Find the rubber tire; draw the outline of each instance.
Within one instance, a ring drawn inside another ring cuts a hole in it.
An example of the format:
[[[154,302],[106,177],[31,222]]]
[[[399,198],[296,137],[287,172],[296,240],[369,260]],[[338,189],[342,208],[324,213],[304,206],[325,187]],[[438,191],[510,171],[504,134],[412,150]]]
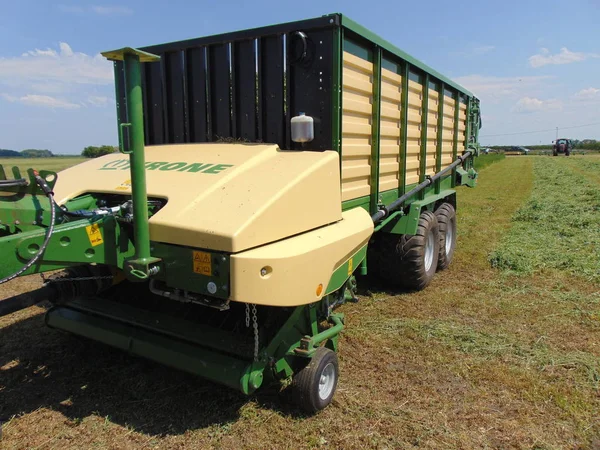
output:
[[[438,231],[439,227],[436,216],[432,212],[424,211],[420,216],[416,235],[385,235],[381,237],[387,241],[380,250],[379,275],[387,282],[405,289],[419,291],[425,289],[430,283],[437,270],[437,262],[439,255],[439,240]],[[426,238],[430,232],[435,234],[433,259],[430,269],[426,272],[424,262]]]
[[[295,403],[307,413],[313,414],[323,409],[330,404],[336,391],[337,384],[339,377],[339,368],[337,354],[333,351],[324,347],[319,347],[314,354],[309,363],[302,369],[294,375],[292,385]],[[322,372],[329,363],[334,364],[334,369],[335,379],[332,391],[326,399],[321,399],[319,395],[319,383]]]
[[[439,227],[440,244],[437,268],[438,271],[442,271],[448,268],[452,260],[456,246],[456,237],[457,233],[456,220],[456,213],[454,207],[449,203],[442,203],[435,212]],[[447,231],[448,223],[452,223],[452,237],[451,235],[452,242],[450,250],[447,254],[446,249],[446,243],[448,238]]]

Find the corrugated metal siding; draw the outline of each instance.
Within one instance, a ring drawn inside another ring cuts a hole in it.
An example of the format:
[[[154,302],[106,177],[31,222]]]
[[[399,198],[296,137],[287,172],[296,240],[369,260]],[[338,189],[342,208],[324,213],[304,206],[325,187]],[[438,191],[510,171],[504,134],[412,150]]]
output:
[[[458,126],[459,134],[458,139],[459,137],[459,152],[467,145],[466,140],[466,134],[467,112],[467,105],[461,102],[459,105],[459,122]]]
[[[412,80],[409,80],[408,105],[408,112],[407,116],[408,120],[407,133],[406,177],[406,185],[410,185],[418,182],[420,173],[421,145],[421,135],[422,95],[423,89],[422,85]]]
[[[426,169],[425,171],[426,175],[434,175],[436,171],[436,164],[438,119],[439,97],[438,92],[433,89],[429,88],[428,95],[427,141],[426,150]]]
[[[402,76],[382,67],[381,82],[380,136],[379,192],[382,192],[398,188],[400,176],[400,143],[403,138],[401,135],[401,106]]]
[[[342,126],[342,167],[341,171],[342,183],[342,201],[349,200],[369,195],[370,189],[372,130],[373,74],[373,64],[345,51],[343,55]]]
[[[444,109],[442,139],[442,157],[441,162],[442,169],[452,163],[453,159],[454,128],[455,100],[448,96],[444,96]]]

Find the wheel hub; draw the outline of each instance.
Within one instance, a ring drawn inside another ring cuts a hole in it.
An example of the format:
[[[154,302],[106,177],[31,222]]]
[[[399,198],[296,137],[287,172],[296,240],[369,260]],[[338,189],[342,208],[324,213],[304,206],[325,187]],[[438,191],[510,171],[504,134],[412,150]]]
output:
[[[453,225],[452,221],[448,221],[446,230],[445,249],[447,256],[450,252],[452,247],[453,242]]]
[[[321,374],[319,382],[319,397],[323,400],[327,399],[331,394],[335,381],[335,369],[333,364],[331,363],[326,365]]]
[[[425,246],[425,253],[424,257],[425,271],[429,271],[432,265],[434,256],[434,247],[435,249],[434,235],[433,233],[429,233],[426,239]]]

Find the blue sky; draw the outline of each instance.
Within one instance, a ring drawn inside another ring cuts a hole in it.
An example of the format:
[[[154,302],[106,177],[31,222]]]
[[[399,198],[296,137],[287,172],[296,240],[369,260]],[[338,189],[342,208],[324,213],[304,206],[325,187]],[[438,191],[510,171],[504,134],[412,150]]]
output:
[[[551,143],[556,131],[498,136],[492,136],[571,127],[558,133],[573,138],[600,138],[600,2],[596,0],[472,2],[406,2],[386,0],[367,2],[304,1],[292,2],[269,0],[241,1],[117,1],[21,0],[17,2],[3,2],[0,18],[0,149],[48,148],[55,153],[79,153],[87,145],[115,144],[117,140],[112,65],[101,58],[98,52],[124,46],[141,46],[313,17],[334,12],[343,13],[469,89],[481,99],[483,114],[482,145]]]

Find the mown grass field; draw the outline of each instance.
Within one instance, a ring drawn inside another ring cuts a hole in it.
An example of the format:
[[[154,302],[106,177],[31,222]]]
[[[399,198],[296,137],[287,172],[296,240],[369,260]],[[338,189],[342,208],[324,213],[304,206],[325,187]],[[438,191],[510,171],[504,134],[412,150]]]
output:
[[[9,178],[12,176],[11,168],[15,166],[19,168],[24,173],[27,169],[32,168],[39,170],[59,171],[85,161],[86,158],[75,156],[73,157],[38,158],[0,158],[0,163],[4,168]]]
[[[341,379],[333,404],[315,417],[305,417],[293,407],[288,389],[269,388],[249,398],[199,379],[44,327],[42,307],[34,307],[0,319],[0,419],[5,422],[1,448],[116,448],[267,448],[271,449],[338,448],[417,448],[446,449],[453,448],[600,449],[600,272],[598,230],[600,211],[600,157],[508,157],[481,170],[478,188],[458,190],[458,246],[453,264],[423,292],[406,294],[387,290],[368,277],[360,279],[360,303],[343,305],[347,325],[340,342]],[[0,298],[39,285],[39,277],[32,276],[3,286]]]

